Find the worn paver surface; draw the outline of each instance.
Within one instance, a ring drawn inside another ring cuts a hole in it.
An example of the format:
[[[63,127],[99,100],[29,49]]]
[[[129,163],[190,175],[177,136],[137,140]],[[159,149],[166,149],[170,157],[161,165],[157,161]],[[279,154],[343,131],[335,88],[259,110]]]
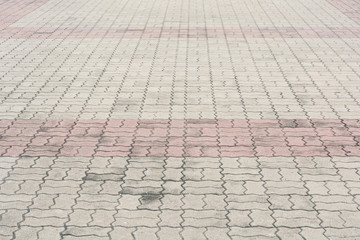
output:
[[[0,0],[0,239],[87,239],[196,239],[360,239],[360,0],[5,0]]]

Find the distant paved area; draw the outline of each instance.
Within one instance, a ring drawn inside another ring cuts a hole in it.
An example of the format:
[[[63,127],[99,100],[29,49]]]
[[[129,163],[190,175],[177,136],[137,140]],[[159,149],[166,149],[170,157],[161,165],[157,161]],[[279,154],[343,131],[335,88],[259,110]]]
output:
[[[360,239],[360,0],[5,0],[0,0],[0,239],[48,240],[65,239],[145,239],[195,239],[295,239]]]

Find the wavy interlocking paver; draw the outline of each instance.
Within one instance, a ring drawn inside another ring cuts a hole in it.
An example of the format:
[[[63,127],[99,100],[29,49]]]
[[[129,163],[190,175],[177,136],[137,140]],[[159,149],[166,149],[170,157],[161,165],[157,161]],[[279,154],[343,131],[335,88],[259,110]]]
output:
[[[243,0],[239,1],[229,0],[145,0],[0,0],[0,239],[360,239],[360,13],[359,0]]]

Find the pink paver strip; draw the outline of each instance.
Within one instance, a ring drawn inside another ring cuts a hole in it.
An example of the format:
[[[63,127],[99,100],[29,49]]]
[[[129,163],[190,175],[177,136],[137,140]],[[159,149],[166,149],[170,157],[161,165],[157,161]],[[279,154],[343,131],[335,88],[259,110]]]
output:
[[[344,27],[340,26],[336,27],[269,27],[233,27],[229,28],[223,27],[194,27],[180,28],[175,26],[169,27],[164,26],[158,27],[153,27],[147,26],[146,28],[133,26],[129,28],[101,28],[97,27],[87,28],[73,28],[69,27],[63,28],[52,28],[42,27],[39,32],[39,28],[23,27],[12,27],[11,25],[49,1],[47,0],[26,0],[24,1],[10,0],[0,4],[0,13],[5,13],[0,16],[0,38],[10,38],[15,39],[19,38],[36,39],[48,38],[46,39],[79,38],[150,38],[245,38],[360,38],[360,27]],[[329,2],[351,19],[359,23],[360,18],[358,13],[360,9],[360,4],[357,0],[343,1],[327,0]]]
[[[112,29],[104,28],[83,29],[79,28],[74,29],[70,28],[43,28],[39,31],[33,28],[20,28],[12,27],[0,31],[0,38],[23,38],[38,39],[47,38],[51,39],[72,38],[88,38],[92,39],[101,38],[134,38],[136,39],[140,37],[145,38],[231,38],[315,38],[360,38],[360,27],[336,27],[322,28],[316,27],[312,28],[272,27],[263,28],[251,27],[242,27],[224,28],[220,27],[212,28],[204,28],[150,27],[145,29],[127,28],[116,28]]]
[[[1,130],[0,148],[2,156],[95,156],[134,156],[203,157],[280,156],[288,157],[293,156],[360,156],[360,120],[236,120],[122,120],[115,120],[80,120],[76,121],[68,120],[51,121],[33,120],[0,120]]]
[[[360,24],[360,14],[359,16],[360,8],[360,2],[357,0],[326,0],[335,7],[345,15],[355,22],[359,24]]]
[[[22,18],[33,11],[34,11],[47,2],[49,0],[8,0],[1,4],[0,5],[0,37],[2,37],[2,35],[3,31],[7,31],[10,29],[11,32],[11,28],[9,26]]]

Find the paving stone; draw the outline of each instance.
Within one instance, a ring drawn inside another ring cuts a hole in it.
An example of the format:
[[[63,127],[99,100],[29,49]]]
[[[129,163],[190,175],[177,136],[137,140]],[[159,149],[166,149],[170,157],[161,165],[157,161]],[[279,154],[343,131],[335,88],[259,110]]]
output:
[[[317,239],[327,239],[324,234],[324,229],[320,229],[310,228],[303,227],[300,234],[306,239],[310,239],[315,237]]]
[[[319,218],[322,220],[322,224],[320,224],[324,227],[331,227],[340,228],[344,227],[344,225],[345,221],[341,218],[341,212],[325,211],[319,211]]]
[[[272,216],[273,212],[268,210],[252,210],[250,214],[249,215],[252,221],[250,224],[251,226],[255,226],[272,227],[273,225],[275,220],[274,219]]]
[[[206,230],[205,228],[186,227],[185,226],[181,234],[182,238],[185,239],[206,239],[206,238],[204,234]]]
[[[135,228],[131,228],[115,227],[114,230],[109,233],[110,237],[113,239],[129,239],[133,238],[133,237],[132,233],[136,230]]]
[[[317,215],[314,211],[294,210],[289,211],[279,210],[274,210],[273,218],[275,218],[276,219],[275,226],[294,227],[307,227],[311,226],[312,227],[316,226],[316,227],[320,226],[320,221],[317,217]]]
[[[279,231],[277,233],[280,239],[285,239],[289,238],[294,239],[302,239],[304,238],[300,235],[300,231],[302,231],[298,228],[288,229],[290,228],[279,228]]]
[[[230,231],[229,235],[234,238],[249,238],[253,237],[259,239],[277,239],[276,235],[275,234],[276,230],[273,228],[256,227],[252,228],[246,228],[236,227],[232,227],[230,230]]]

